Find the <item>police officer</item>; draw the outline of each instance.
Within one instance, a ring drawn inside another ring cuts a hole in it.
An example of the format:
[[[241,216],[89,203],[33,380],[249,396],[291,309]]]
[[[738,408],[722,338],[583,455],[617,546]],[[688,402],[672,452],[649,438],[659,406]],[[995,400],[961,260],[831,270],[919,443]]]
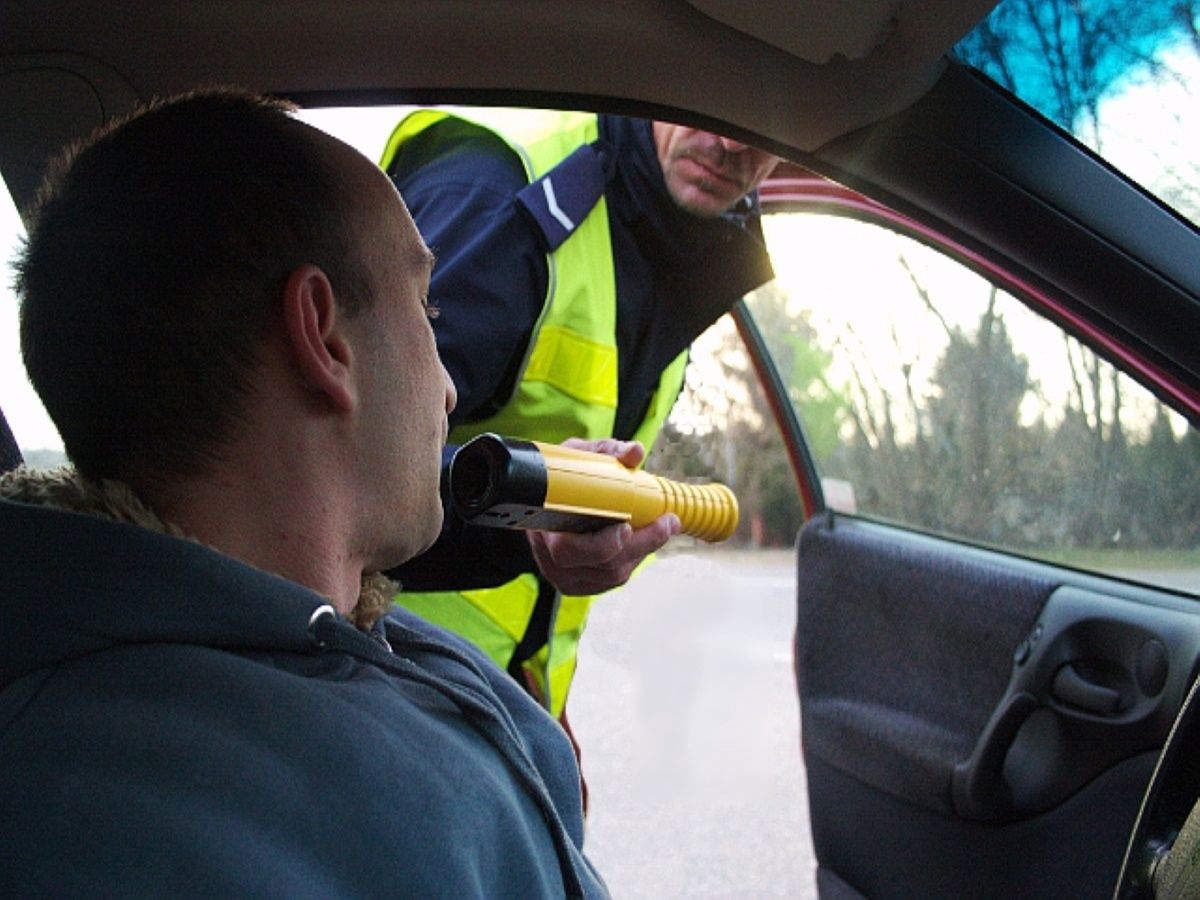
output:
[[[409,114],[392,133],[381,163],[405,196],[418,227],[438,258],[429,295],[440,354],[458,390],[458,405],[451,419],[453,445],[485,431],[547,442],[567,441],[639,464],[681,391],[689,344],[746,293],[772,278],[753,192],[776,166],[777,158],[740,142],[683,126],[603,115],[558,111],[428,109]],[[678,532],[678,520],[669,513],[641,530],[617,525],[589,535],[505,532],[464,526],[450,519],[434,549],[395,573],[405,586],[398,603],[474,641],[560,717],[575,669],[577,647],[594,595],[623,583],[639,562]]]

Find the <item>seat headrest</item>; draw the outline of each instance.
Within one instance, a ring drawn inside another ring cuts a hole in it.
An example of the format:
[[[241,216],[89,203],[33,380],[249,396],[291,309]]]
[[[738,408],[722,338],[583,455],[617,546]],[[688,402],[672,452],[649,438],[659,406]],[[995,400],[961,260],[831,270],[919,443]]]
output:
[[[0,409],[0,473],[6,472],[22,464],[23,457],[4,415]]]

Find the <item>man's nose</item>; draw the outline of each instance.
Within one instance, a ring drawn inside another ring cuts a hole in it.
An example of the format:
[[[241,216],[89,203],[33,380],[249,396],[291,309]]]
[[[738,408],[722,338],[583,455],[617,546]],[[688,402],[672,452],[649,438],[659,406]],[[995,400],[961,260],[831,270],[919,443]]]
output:
[[[443,365],[442,370],[445,382],[445,406],[446,414],[449,415],[457,405],[457,392],[451,377]]]
[[[720,142],[725,151],[734,154],[739,153],[747,149],[748,144],[725,137],[719,137]]]

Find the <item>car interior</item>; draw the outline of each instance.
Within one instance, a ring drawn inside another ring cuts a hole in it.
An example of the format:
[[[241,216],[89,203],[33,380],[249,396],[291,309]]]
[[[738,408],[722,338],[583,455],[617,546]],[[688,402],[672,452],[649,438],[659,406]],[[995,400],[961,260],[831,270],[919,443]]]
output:
[[[795,548],[795,683],[821,898],[1170,896],[1183,888],[1200,827],[1200,702],[1187,702],[1200,671],[1200,140],[1178,150],[1170,190],[1134,178],[1096,149],[1115,147],[1115,137],[1086,143],[1076,120],[1099,132],[1100,83],[1130,88],[1134,64],[1117,53],[1124,35],[1148,72],[1172,76],[1200,110],[1200,3],[1149,3],[1135,15],[1118,2],[1068,0],[251,0],[217,5],[158,0],[122,4],[10,0],[0,7],[0,173],[19,211],[33,203],[46,163],[62,147],[139,103],[212,84],[236,84],[319,108],[449,104],[560,107],[668,120],[729,135],[787,160],[760,191],[767,237],[783,283],[784,256],[806,246],[803,226],[830,235],[845,227],[852,263],[845,267],[828,311],[771,319],[810,301],[817,266],[785,293],[750,295],[733,310],[732,323],[779,431],[803,521],[785,539]],[[1089,514],[1073,506],[1066,421],[1100,467],[1078,476],[1080,491],[1122,466],[1088,527],[1101,551],[1073,537]],[[1030,60],[1078,50],[1091,34],[1098,63],[1076,81],[1021,78]],[[798,348],[839,310],[860,311],[830,340],[822,377],[805,375]],[[918,383],[908,349],[931,334],[965,354],[955,370],[944,353]],[[972,378],[997,346],[1019,345],[1011,371],[1021,371],[1008,407],[1000,375]],[[882,279],[854,288],[845,268],[891,273],[905,286],[912,311],[881,291]],[[1063,404],[1044,375],[1040,399],[1028,382],[1040,354],[1062,361]],[[967,436],[949,449],[945,434],[984,430],[1006,415],[1024,435],[1010,440]],[[0,413],[0,471],[21,459],[8,424]],[[1057,34],[1060,43],[1004,54],[1002,40]],[[874,344],[866,321],[884,308],[900,322]],[[1017,322],[1054,330],[1047,342],[1022,344]],[[1078,90],[1073,117],[1039,102]],[[942,491],[940,511],[926,515],[917,501]],[[896,354],[896,382],[873,376]],[[872,251],[877,231],[903,240]],[[822,413],[821,401],[840,397],[839,413]],[[903,320],[924,322],[910,339]]]

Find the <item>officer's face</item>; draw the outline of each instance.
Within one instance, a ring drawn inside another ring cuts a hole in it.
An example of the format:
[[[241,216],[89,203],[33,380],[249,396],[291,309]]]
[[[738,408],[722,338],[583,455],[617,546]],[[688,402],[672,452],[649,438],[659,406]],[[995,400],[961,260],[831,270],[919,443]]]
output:
[[[707,132],[662,122],[654,122],[653,127],[654,141],[668,191],[682,209],[702,217],[716,217],[727,211],[743,196],[759,186],[778,164],[779,158],[745,144]]]

